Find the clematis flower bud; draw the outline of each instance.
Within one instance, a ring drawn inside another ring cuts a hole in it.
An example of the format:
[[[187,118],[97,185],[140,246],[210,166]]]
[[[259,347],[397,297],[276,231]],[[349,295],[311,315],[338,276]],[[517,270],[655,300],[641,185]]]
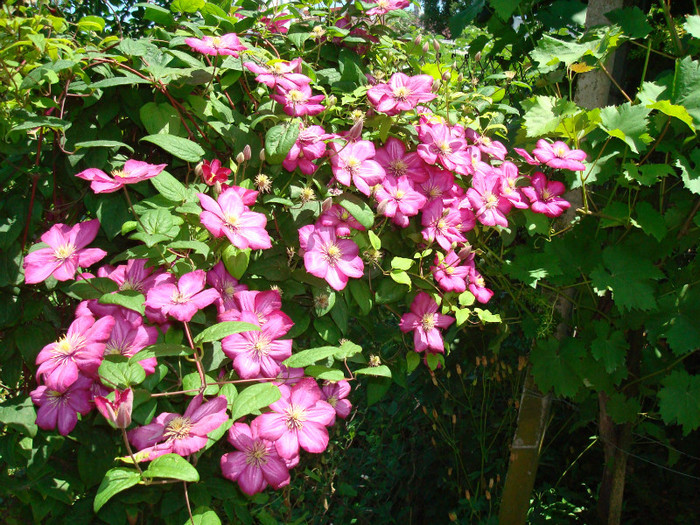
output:
[[[413,42],[415,46],[420,46],[422,38],[421,35],[417,35]]]
[[[264,162],[266,158],[265,154],[265,150],[263,149],[261,149],[259,153],[259,158],[261,162]]]
[[[235,159],[238,164],[242,164],[246,160],[245,156],[243,152],[240,152],[236,157]]]
[[[245,160],[247,161],[251,159],[252,155],[251,149],[249,145],[246,145],[243,150],[243,153],[242,151]]]
[[[428,42],[425,42],[423,45],[422,50],[423,54],[426,54],[428,51],[430,47]]]
[[[133,391],[129,388],[121,392],[115,389],[115,401],[113,402],[102,396],[97,396],[93,399],[98,410],[113,427],[123,429],[127,428],[131,423],[131,417],[133,406]]]
[[[432,43],[432,45],[435,51],[438,52],[439,52],[440,48],[440,44],[437,39],[434,39]]]

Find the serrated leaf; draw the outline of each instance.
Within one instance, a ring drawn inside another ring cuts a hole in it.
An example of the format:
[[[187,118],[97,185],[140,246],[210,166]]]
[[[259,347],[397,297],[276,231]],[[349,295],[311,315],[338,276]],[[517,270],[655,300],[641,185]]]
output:
[[[614,422],[619,424],[626,423],[633,423],[636,421],[641,410],[641,406],[638,400],[633,398],[627,398],[623,395],[618,393],[613,393],[607,401],[606,406],[606,413],[612,418]]]
[[[676,167],[681,168],[681,177],[686,188],[690,191],[696,194],[700,194],[700,150],[696,149],[691,153],[691,157],[695,164],[693,167],[690,162],[686,157],[679,155],[675,163]]]
[[[381,365],[374,367],[367,367],[363,368],[353,371],[353,375],[366,375],[373,376],[386,377],[391,378],[392,376],[391,370],[385,365]]]
[[[647,22],[645,13],[638,7],[626,7],[612,10],[605,13],[605,17],[612,22],[620,26],[625,34],[632,38],[646,38],[652,30],[652,26]]]
[[[139,483],[141,477],[138,471],[121,467],[117,467],[109,470],[105,475],[97,491],[93,505],[94,512],[97,513],[108,500],[118,493],[123,491]]]
[[[262,408],[266,407],[280,399],[281,395],[278,387],[271,383],[258,383],[260,384],[251,385],[240,391],[234,402],[232,409],[232,419],[234,422],[247,415],[258,412]]]
[[[601,321],[595,321],[594,328],[597,336],[591,344],[591,353],[595,359],[602,362],[607,373],[610,374],[620,368],[625,366],[625,361],[628,345],[622,332],[617,329],[610,334],[610,326],[607,322]]]
[[[688,15],[685,23],[683,26],[686,32],[695,38],[700,39],[700,15]]]
[[[575,115],[579,110],[573,103],[560,98],[541,96],[536,96],[524,102],[523,105],[526,111],[523,117],[524,123],[526,130],[526,136],[531,137],[539,137],[554,132],[565,118]]]
[[[147,479],[152,478],[157,478],[176,479],[188,482],[198,482],[200,478],[196,468],[181,456],[177,454],[172,453],[161,456],[153,460],[150,464],[147,470],[143,471],[143,477]]]
[[[353,194],[348,193],[344,193],[337,198],[337,203],[347,210],[361,225],[368,229],[372,227],[374,223],[374,213],[373,211],[366,201]]]
[[[150,142],[156,145],[175,157],[190,163],[198,163],[203,157],[205,152],[201,146],[191,140],[168,134],[151,134],[139,140]]]
[[[662,387],[658,392],[660,414],[665,423],[669,424],[676,423],[682,425],[685,436],[700,426],[700,375],[690,375],[684,370],[677,370],[670,373],[662,382]]]
[[[633,152],[638,153],[646,148],[646,144],[650,142],[651,138],[647,132],[648,123],[647,118],[651,110],[645,106],[641,105],[633,105],[629,102],[619,106],[610,106],[600,109],[600,115],[601,121],[599,126],[611,136],[619,139],[625,142]]]
[[[260,327],[254,324],[236,321],[228,321],[224,322],[221,322],[207,328],[197,335],[194,339],[195,344],[205,343],[215,341],[219,341],[228,336],[234,334],[251,331],[261,331]]]
[[[574,396],[582,384],[577,372],[579,359],[585,354],[585,349],[580,341],[569,339],[570,343],[559,348],[559,342],[553,338],[543,341],[538,341],[531,353],[532,371],[535,381],[542,392],[553,390],[556,395],[561,395],[570,397]]]
[[[634,207],[637,214],[636,221],[645,233],[653,236],[659,241],[664,239],[668,231],[662,214],[657,211],[648,201],[641,201]]]

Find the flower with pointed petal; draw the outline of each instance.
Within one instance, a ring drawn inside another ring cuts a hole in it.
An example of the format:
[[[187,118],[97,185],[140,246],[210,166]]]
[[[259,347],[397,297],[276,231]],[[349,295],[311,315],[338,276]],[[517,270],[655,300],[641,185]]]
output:
[[[204,290],[206,281],[206,273],[202,270],[197,270],[183,275],[176,284],[166,283],[160,284],[149,290],[145,304],[148,308],[159,309],[164,316],[168,315],[182,322],[189,322],[196,313],[220,298],[219,292],[214,289]]]
[[[326,280],[332,288],[339,291],[345,288],[350,277],[361,278],[364,272],[364,263],[358,255],[359,251],[357,244],[350,240],[337,238],[334,228],[321,226],[314,229],[307,239],[304,257],[305,268],[311,274]]]
[[[164,170],[167,164],[154,165],[144,162],[131,159],[127,161],[121,169],[116,169],[111,172],[111,177],[101,170],[94,168],[89,168],[75,175],[77,177],[91,182],[91,188],[95,194],[104,193],[112,193],[117,191],[128,184],[132,184],[146,180],[157,176]]]
[[[205,36],[201,39],[195,38],[186,38],[185,43],[194,50],[203,54],[214,56],[221,55],[229,55],[235,58],[239,56],[239,52],[248,49],[240,41],[236,33],[229,33],[219,37]]]
[[[78,413],[84,415],[90,412],[92,408],[90,401],[92,394],[92,380],[80,375],[72,384],[64,389],[56,389],[43,384],[30,393],[31,398],[34,404],[39,406],[36,423],[39,427],[45,430],[51,430],[57,427],[60,434],[65,436],[69,434],[77,424],[78,418]]]
[[[444,343],[439,329],[448,327],[456,320],[449,316],[438,313],[438,305],[427,292],[420,292],[414,299],[410,308],[410,312],[403,315],[400,322],[399,327],[402,332],[406,333],[410,331],[414,331],[414,347],[416,352],[421,352],[425,350],[434,353],[440,353],[444,352]]]
[[[531,202],[531,210],[536,213],[541,213],[551,218],[557,217],[572,205],[560,196],[566,191],[565,185],[558,181],[548,181],[543,173],[537,171],[530,179],[532,186],[522,188],[522,192],[528,197]]]
[[[123,391],[114,390],[114,401],[102,396],[94,396],[94,402],[98,410],[113,427],[117,428],[126,429],[131,423],[131,418],[133,406],[133,391],[129,388]]]
[[[97,262],[106,256],[108,252],[95,248],[84,248],[95,239],[100,226],[99,220],[94,219],[70,227],[64,224],[56,224],[41,236],[41,241],[49,246],[35,250],[25,256],[23,264],[25,272],[25,284],[37,284],[52,276],[61,281],[73,279],[79,267],[87,267]]]

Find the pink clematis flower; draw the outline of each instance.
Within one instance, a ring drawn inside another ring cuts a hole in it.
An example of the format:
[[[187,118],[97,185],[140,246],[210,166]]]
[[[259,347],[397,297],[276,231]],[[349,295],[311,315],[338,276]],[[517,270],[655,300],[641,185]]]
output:
[[[219,261],[207,274],[207,284],[219,292],[220,296],[216,303],[219,315],[236,306],[234,298],[236,293],[242,291],[247,290],[247,286],[241,284],[228,273],[223,262]]]
[[[501,194],[500,176],[493,172],[486,175],[480,176],[475,175],[472,181],[472,187],[467,190],[467,196],[473,208],[477,219],[483,224],[487,226],[493,226],[498,225],[504,227],[508,226],[506,215],[512,208],[512,203]]]
[[[394,73],[387,84],[378,84],[370,88],[367,93],[368,100],[374,105],[376,110],[391,116],[414,108],[419,104],[433,100],[437,95],[432,92],[433,77],[429,75],[418,75],[410,77],[403,73]]]
[[[172,413],[160,413],[150,424],[136,428],[127,433],[129,440],[139,451],[137,458],[141,461],[152,460],[169,453],[174,453],[182,456],[186,456],[202,449],[207,443],[207,434],[218,428],[228,420],[226,396],[219,396],[204,403],[202,394],[194,397],[183,415]]]
[[[289,470],[285,462],[278,454],[272,441],[259,437],[257,418],[249,425],[242,423],[236,423],[229,429],[228,440],[238,451],[222,455],[221,460],[222,475],[232,481],[237,481],[242,491],[249,495],[259,493],[269,485],[276,489],[288,485],[290,481]]]
[[[375,195],[379,204],[377,211],[383,215],[391,218],[393,223],[403,228],[407,227],[409,223],[409,218],[418,214],[427,201],[426,197],[422,194],[415,190],[412,181],[406,176],[402,176],[397,179],[392,176],[388,175],[377,190]]]
[[[278,86],[285,90],[298,89],[298,88],[311,83],[311,79],[307,76],[300,73],[299,72],[301,66],[302,58],[300,57],[288,62],[279,60],[267,65],[256,64],[255,62],[244,62],[242,65],[252,72],[258,75],[255,80],[271,88]]]
[[[158,310],[165,316],[169,315],[182,322],[189,322],[198,311],[213,303],[220,297],[218,291],[214,289],[204,290],[206,279],[206,274],[202,269],[184,274],[175,285],[168,282],[160,284],[149,290],[145,304],[148,307]]]
[[[84,248],[95,239],[100,226],[99,220],[94,219],[70,227],[64,224],[56,224],[41,236],[41,241],[49,246],[35,250],[25,256],[23,264],[25,272],[25,283],[32,284],[43,282],[51,275],[60,281],[74,279],[78,267],[87,267],[97,262],[106,256],[108,252],[95,248]]]
[[[114,401],[109,400],[106,396],[94,396],[95,405],[104,418],[115,428],[126,429],[131,423],[131,418],[133,406],[133,391],[129,388],[123,391],[114,390]]]
[[[235,33],[230,33],[219,37],[205,36],[201,39],[195,38],[186,38],[185,43],[194,50],[203,54],[215,56],[220,55],[229,55],[235,58],[239,56],[239,52],[248,49],[240,41],[238,37]]]
[[[126,310],[124,314],[114,314],[115,323],[108,339],[105,344],[104,355],[121,355],[127,357],[132,357],[145,348],[156,343],[158,336],[158,328],[151,326],[146,326],[143,322],[143,318],[135,312]],[[152,357],[138,362],[148,375],[154,373],[157,365],[156,357]]]
[[[523,198],[523,194],[517,186],[518,181],[522,178],[519,175],[517,166],[509,161],[504,161],[499,168],[501,179],[500,189],[501,195],[509,201],[513,207],[520,209],[525,209],[529,207]]]
[[[95,194],[104,193],[112,193],[117,191],[128,184],[132,184],[146,180],[155,177],[161,173],[167,164],[154,165],[132,159],[127,161],[121,169],[116,169],[111,172],[112,178],[101,170],[94,168],[89,168],[75,175],[77,177],[91,182],[91,188]]]
[[[279,339],[287,333],[290,327],[286,325],[281,317],[275,316],[262,325],[260,331],[250,331],[229,335],[222,340],[222,350],[233,362],[233,368],[242,379],[251,379],[260,377],[269,378],[275,377],[281,372],[280,363],[291,356],[292,339]],[[258,324],[256,314],[244,311],[238,320],[256,325]]]
[[[331,226],[335,228],[335,232],[338,237],[346,237],[351,235],[351,231],[353,230],[365,231],[366,228],[362,225],[344,208],[337,204],[333,204],[330,209],[326,210],[319,216],[318,223],[323,226]]]
[[[226,183],[231,172],[231,169],[222,166],[221,161],[217,159],[213,159],[212,161],[204,160],[201,165],[201,176],[205,183],[210,186],[214,186],[218,183]]]
[[[470,266],[461,266],[462,260],[454,251],[450,251],[443,257],[436,254],[434,262],[435,266],[431,267],[431,271],[440,288],[447,292],[453,291],[459,293],[464,292],[467,288],[467,281],[469,274]]]
[[[426,163],[431,165],[440,164],[446,169],[464,175],[470,175],[471,160],[466,152],[467,145],[464,137],[445,124],[422,124],[417,127],[421,142],[416,151]]]
[[[115,268],[111,268],[105,267],[98,270],[98,277],[107,277],[113,280],[119,287],[119,291],[133,290],[144,294],[155,285],[157,277],[165,272],[161,270],[155,269],[146,266],[148,259],[129,259],[125,265],[120,265]]]
[[[290,150],[282,164],[285,169],[289,171],[293,171],[298,167],[303,174],[309,175],[315,172],[317,167],[312,161],[322,157],[326,151],[325,139],[329,138],[322,127],[314,125],[305,128],[302,126],[299,134],[295,143]]]
[[[370,195],[371,187],[381,182],[386,175],[384,169],[373,158],[375,154],[375,146],[369,141],[359,140],[345,145],[334,143],[330,144],[331,155],[330,160],[334,176],[337,181],[346,186],[350,186],[351,181],[359,191],[368,196]]]
[[[552,144],[541,138],[537,143],[536,147],[533,151],[534,157],[540,162],[545,164],[550,167],[558,169],[564,169],[574,171],[585,171],[585,165],[581,162],[587,158],[586,153],[580,150],[571,150],[565,142],[557,141]]]
[[[296,117],[305,115],[314,116],[324,111],[325,107],[320,104],[324,99],[325,95],[318,95],[312,96],[312,91],[310,86],[307,84],[302,86],[296,86],[291,89],[284,89],[278,85],[276,93],[270,94],[271,98],[283,105],[283,111],[288,115]]]
[[[322,392],[325,399],[334,409],[338,417],[345,419],[349,414],[352,408],[352,404],[347,398],[350,393],[351,389],[349,382],[344,380],[336,382],[324,382],[322,388]]]
[[[217,201],[205,194],[197,194],[204,211],[200,215],[200,221],[216,239],[225,235],[234,246],[241,249],[265,249],[271,247],[271,239],[265,228],[267,223],[267,219],[264,214],[250,211],[235,188],[229,188],[220,194]]]
[[[57,427],[60,434],[66,436],[74,429],[78,420],[78,413],[84,415],[90,412],[92,408],[90,401],[92,394],[92,380],[80,375],[76,381],[64,389],[57,389],[44,385],[40,386],[30,393],[33,403],[39,406],[36,423],[39,427],[45,430],[51,430]]]
[[[256,323],[262,326],[274,318],[279,318],[285,332],[286,333],[294,324],[290,317],[281,310],[282,305],[280,292],[276,290],[263,291],[249,290],[239,290],[234,295],[231,307],[219,315],[219,321],[239,321],[245,312],[255,315]]]
[[[442,200],[436,199],[424,207],[422,211],[422,224],[424,228],[421,233],[424,239],[428,242],[436,242],[445,250],[451,250],[453,243],[462,243],[466,241],[460,230],[463,219],[462,213],[458,209],[450,208],[445,209]]]
[[[548,181],[543,173],[537,172],[530,178],[532,187],[524,187],[521,191],[528,197],[531,202],[531,208],[533,212],[543,214],[550,218],[557,217],[572,205],[560,196],[567,190],[564,184],[558,181]]]
[[[501,142],[492,140],[488,137],[468,128],[465,131],[465,137],[474,143],[478,147],[481,152],[500,160],[504,160],[507,153],[507,149]]]
[[[75,319],[69,328],[65,336],[57,341],[46,346],[40,351],[36,359],[37,367],[37,378],[43,379],[46,384],[53,390],[64,391],[78,379],[80,373],[91,377],[95,376],[102,361],[106,342],[116,321],[111,317],[104,317],[96,321],[91,317],[83,316]]]
[[[384,169],[388,175],[392,175],[397,178],[406,175],[415,183],[420,183],[428,179],[428,174],[425,168],[425,164],[418,154],[414,152],[407,154],[405,144],[400,140],[394,137],[389,137],[382,148],[377,148],[375,158],[374,158]]]
[[[485,281],[480,273],[476,269],[472,267],[468,279],[470,291],[480,303],[485,304],[490,300],[493,295],[493,291],[485,287]]]
[[[437,313],[438,309],[438,305],[427,292],[420,292],[415,298],[410,308],[410,312],[403,315],[400,322],[399,327],[402,332],[406,333],[410,331],[414,331],[414,348],[417,353],[426,350],[433,353],[440,353],[444,352],[444,343],[439,329],[448,327],[456,320],[452,317]]]
[[[259,434],[262,438],[274,441],[278,453],[282,458],[290,459],[298,455],[300,447],[310,453],[319,453],[324,451],[328,444],[329,438],[326,426],[330,426],[334,422],[336,413],[332,406],[322,399],[322,393],[314,379],[310,378],[304,378],[291,389],[285,385],[278,386],[283,397],[269,406],[272,412],[266,413],[256,418],[259,422]]]
[[[339,291],[345,288],[350,277],[361,278],[364,272],[364,263],[358,255],[359,251],[357,244],[350,240],[337,238],[334,228],[321,226],[314,229],[307,238],[304,256],[305,269],[313,275],[326,280],[332,288]]]
[[[367,3],[373,3],[378,6],[366,11],[367,16],[381,15],[385,14],[390,11],[394,10],[403,9],[410,5],[410,0],[372,0]]]

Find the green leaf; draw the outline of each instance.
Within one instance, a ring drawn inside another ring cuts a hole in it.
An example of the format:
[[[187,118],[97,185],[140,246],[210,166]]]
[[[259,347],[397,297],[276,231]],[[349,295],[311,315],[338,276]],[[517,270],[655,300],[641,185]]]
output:
[[[683,26],[686,32],[696,39],[700,39],[700,15],[688,15],[685,23]]]
[[[101,304],[106,304],[117,305],[137,312],[144,316],[145,312],[145,296],[136,290],[126,290],[118,292],[110,293],[101,296],[98,302]]]
[[[103,32],[105,25],[105,20],[98,16],[83,16],[78,22],[78,29],[85,31],[90,31]]]
[[[300,131],[298,118],[292,121],[272,127],[266,132],[265,143],[266,161],[271,164],[280,164],[284,159],[296,141]]]
[[[173,356],[187,356],[193,353],[192,349],[179,344],[160,343],[152,345],[146,347],[130,358],[130,362],[136,362],[154,357],[157,358]]]
[[[121,356],[113,356],[124,360],[111,360],[109,356],[102,361],[98,370],[98,373],[104,385],[111,389],[115,387],[123,389],[139,384],[145,379],[146,375],[144,369],[136,362],[131,362]]]
[[[170,10],[175,13],[194,13],[198,10],[205,6],[206,2],[205,0],[173,0],[170,6]]]
[[[391,378],[392,376],[391,370],[385,365],[380,365],[375,367],[367,367],[356,370],[352,373],[355,375],[365,375],[385,377]]]
[[[638,416],[641,411],[641,406],[638,400],[633,398],[626,398],[623,394],[615,393],[607,400],[606,407],[606,412],[613,420],[615,422],[619,424],[628,423],[633,423],[637,420]]]
[[[190,163],[198,163],[204,156],[205,152],[201,146],[191,140],[168,134],[153,134],[142,138],[141,141],[148,141],[158,146],[173,156]]]
[[[167,171],[162,171],[159,175],[151,179],[151,182],[157,191],[165,198],[174,202],[185,202],[189,196],[187,188]]]
[[[629,102],[619,106],[610,106],[600,109],[600,115],[601,121],[599,126],[611,136],[619,139],[623,141],[636,153],[646,148],[646,144],[652,140],[647,131],[648,122],[647,118],[651,110],[645,106],[641,105],[633,105]]]
[[[170,250],[179,250],[194,251],[194,253],[200,254],[206,258],[210,252],[210,246],[206,243],[199,241],[175,241],[168,244],[167,247]]]
[[[667,229],[665,221],[662,214],[657,211],[648,201],[642,201],[635,206],[635,210],[637,213],[636,221],[645,233],[654,237],[659,241],[663,240],[667,233]]]
[[[89,87],[93,89],[101,89],[118,86],[141,84],[151,84],[151,81],[134,75],[129,76],[121,76],[104,79],[90,84]]]
[[[22,119],[22,123],[12,127],[11,131],[18,131],[29,130],[41,127],[45,127],[54,129],[63,130],[67,129],[72,125],[69,121],[60,119],[56,117],[46,116],[41,117],[31,117]]]
[[[315,329],[322,339],[331,344],[338,344],[339,341],[342,335],[332,319],[326,316],[314,320],[313,324]]]
[[[345,340],[341,345],[334,355],[335,360],[343,360],[353,356],[362,352],[362,347],[350,341]]]
[[[37,432],[36,418],[37,416],[35,408],[30,397],[22,396],[6,400],[0,405],[0,423],[12,427],[19,427],[22,432],[30,437],[34,437]]]
[[[373,231],[369,230],[368,233],[369,240],[372,247],[376,250],[380,250],[382,245],[381,240]]]
[[[236,279],[240,280],[247,270],[249,264],[251,251],[250,249],[241,250],[232,245],[228,245],[224,250],[222,257],[226,270]]]
[[[678,105],[671,104],[671,102],[667,100],[663,100],[647,105],[648,108],[655,109],[668,116],[673,117],[687,124],[693,134],[695,130],[693,119],[685,107]]]
[[[377,304],[385,304],[395,302],[400,300],[407,295],[407,289],[392,280],[393,279],[382,278],[375,292],[375,295]]]
[[[409,375],[412,372],[417,368],[420,363],[420,357],[418,353],[414,352],[411,352],[406,355],[407,368],[406,370]]]
[[[391,279],[400,284],[407,285],[410,291],[412,286],[412,282],[410,277],[407,272],[403,271],[392,271],[390,274]]]
[[[351,295],[359,307],[363,315],[369,315],[373,305],[370,289],[366,281],[359,279],[351,279],[348,285]]]
[[[139,483],[141,477],[138,471],[131,469],[119,467],[108,470],[97,491],[93,505],[94,512],[97,513],[108,500],[118,493],[123,491]]]
[[[221,525],[221,521],[215,512],[208,507],[199,507],[195,509],[192,515],[192,521],[188,518],[183,525]]]
[[[143,471],[143,477],[147,479],[152,478],[160,478],[175,479],[193,483],[198,482],[200,478],[196,468],[181,456],[177,454],[171,453],[159,457],[153,460],[150,464],[147,470]]]
[[[648,259],[640,256],[635,247],[622,244],[620,245],[610,246],[603,251],[603,257],[604,269],[599,265],[590,275],[595,291],[601,295],[607,290],[612,291],[614,303],[622,310],[653,310],[656,306],[654,287],[651,281],[660,279],[665,275]]]
[[[494,314],[488,310],[484,310],[480,308],[474,308],[474,313],[476,313],[479,319],[484,323],[498,323],[502,322],[500,314]]]
[[[284,365],[291,368],[303,368],[334,355],[339,350],[338,347],[332,346],[324,346],[301,351],[294,354],[283,362]]]
[[[394,257],[391,261],[391,265],[392,269],[403,270],[405,271],[410,269],[414,263],[413,259],[409,259],[400,257]]]
[[[563,344],[559,349],[559,342],[553,338],[542,340],[537,342],[531,353],[532,371],[535,381],[542,392],[553,390],[555,394],[570,397],[574,396],[582,384],[577,372],[579,360],[585,353],[585,349],[580,341],[572,339],[568,340],[568,344]]]
[[[469,318],[471,311],[467,308],[462,308],[454,311],[456,322],[456,326],[459,327],[463,325]]]
[[[348,193],[344,193],[338,197],[337,202],[339,204],[344,208],[361,224],[366,228],[371,228],[374,223],[374,213],[366,201],[353,194]]]
[[[489,0],[490,5],[494,10],[498,17],[502,20],[507,22],[518,7],[522,0]]]
[[[669,424],[676,423],[682,425],[685,436],[700,426],[700,375],[690,375],[684,370],[675,370],[662,380],[662,387],[658,392],[660,414],[665,423]]]
[[[603,362],[606,372],[609,374],[625,366],[625,361],[628,345],[624,335],[621,331],[617,330],[610,333],[611,327],[606,321],[594,321],[594,328],[597,336],[591,344],[591,353],[596,360]]]
[[[142,122],[148,133],[152,135],[161,133],[173,135],[178,135],[180,128],[180,120],[177,112],[170,104],[162,103],[149,102],[140,107],[139,114]]]
[[[692,167],[690,162],[686,157],[679,155],[675,162],[675,166],[681,169],[681,177],[686,188],[693,193],[700,194],[700,149],[696,149],[691,153],[691,157],[694,163]]]
[[[104,295],[104,294],[114,292],[118,290],[118,286],[112,279],[96,277],[94,278],[83,280],[73,282],[69,287],[70,293],[83,300],[98,299]]]
[[[560,98],[541,96],[537,96],[523,102],[523,106],[526,110],[523,118],[527,137],[538,137],[554,132],[565,118],[575,115],[579,110],[573,103]]]
[[[200,389],[202,385],[202,380],[198,372],[193,372],[185,375],[182,379],[182,390],[192,390],[192,392],[187,392],[187,395],[194,396],[199,393],[194,391],[195,390]],[[219,390],[219,386],[216,383],[216,379],[206,374],[204,376],[204,380],[207,385],[203,393],[208,396],[217,394]]]
[[[219,341],[230,335],[243,332],[254,331],[260,331],[260,327],[250,323],[235,321],[226,321],[210,326],[197,335],[194,339],[195,344],[205,343],[215,341]]]
[[[612,22],[620,26],[625,34],[632,38],[646,38],[652,30],[652,26],[647,22],[645,13],[640,8],[636,7],[627,7],[613,10],[605,13],[605,17]]]
[[[74,144],[76,151],[83,148],[125,148],[133,153],[134,149],[129,145],[119,141],[109,140],[94,140],[90,141],[84,141],[78,142]]]
[[[271,383],[259,383],[247,387],[240,391],[234,402],[232,410],[232,418],[234,422],[249,414],[255,414],[262,408],[267,407],[271,404],[280,399],[281,395],[278,387]]]
[[[331,381],[336,382],[345,379],[343,372],[340,370],[324,366],[316,365],[311,365],[305,369],[305,374],[312,377],[326,381]]]

